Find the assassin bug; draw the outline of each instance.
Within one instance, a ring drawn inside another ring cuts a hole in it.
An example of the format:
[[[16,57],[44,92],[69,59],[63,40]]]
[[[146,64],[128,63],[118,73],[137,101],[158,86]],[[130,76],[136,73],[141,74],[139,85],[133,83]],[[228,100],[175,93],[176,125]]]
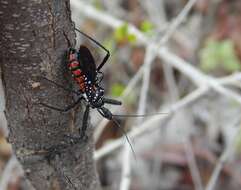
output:
[[[70,90],[59,84],[46,78],[42,77],[52,83],[59,87],[76,94],[78,97],[77,101],[70,105],[62,109],[43,103],[39,103],[42,105],[51,109],[56,110],[62,112],[67,112],[73,108],[83,100],[87,103],[84,113],[82,127],[79,132],[80,134],[80,139],[88,139],[85,133],[87,128],[87,124],[90,108],[95,109],[105,118],[114,122],[116,126],[120,129],[125,136],[131,148],[134,155],[135,155],[133,148],[128,137],[125,132],[121,127],[114,117],[142,117],[163,114],[163,113],[148,114],[140,115],[116,115],[112,114],[110,110],[105,107],[105,104],[120,105],[122,104],[122,102],[114,99],[109,99],[104,96],[104,90],[100,84],[103,78],[103,74],[101,71],[101,69],[105,64],[110,56],[110,52],[102,45],[94,39],[86,34],[75,28],[75,30],[89,39],[106,52],[105,56],[97,68],[93,57],[90,51],[87,47],[82,45],[77,49],[70,47],[67,52],[67,66],[71,73],[72,77],[79,87],[79,91]]]
[[[104,50],[106,54],[104,58],[101,62],[97,68],[93,57],[89,49],[85,46],[81,45],[79,49],[75,49],[70,47],[67,52],[67,66],[71,73],[74,80],[77,84],[80,90],[76,91],[70,91],[78,95],[77,101],[63,109],[48,105],[44,103],[39,103],[42,105],[49,108],[62,112],[66,112],[75,107],[82,100],[86,101],[87,105],[84,114],[82,126],[80,130],[80,139],[86,139],[87,137],[85,133],[87,126],[87,124],[90,108],[95,109],[105,118],[113,121],[119,128],[123,130],[119,125],[119,124],[113,117],[114,115],[104,106],[105,104],[120,105],[123,103],[117,100],[106,98],[104,95],[104,89],[100,85],[103,78],[103,74],[101,71],[101,69],[105,64],[110,56],[110,52],[102,45],[94,39],[86,34],[82,32],[77,29],[74,29],[86,37],[97,45]],[[43,77],[45,79],[59,87],[63,88],[69,91],[69,90],[62,86],[48,79]],[[128,138],[125,133],[124,133],[129,143],[130,142]]]

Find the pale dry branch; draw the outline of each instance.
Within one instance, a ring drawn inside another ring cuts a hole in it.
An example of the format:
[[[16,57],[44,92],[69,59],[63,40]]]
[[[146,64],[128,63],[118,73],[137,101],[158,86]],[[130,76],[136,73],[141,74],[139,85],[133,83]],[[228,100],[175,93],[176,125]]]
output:
[[[147,96],[149,85],[150,78],[151,64],[153,60],[156,56],[156,51],[154,51],[154,47],[152,46],[155,45],[151,43],[146,49],[146,55],[144,61],[144,65],[143,82],[140,94],[141,94],[140,98],[139,103],[137,114],[141,115],[145,113],[145,111],[147,100]],[[124,147],[123,153],[123,160],[127,161],[122,163],[122,177],[120,189],[125,190],[129,189],[131,172],[130,161],[130,151],[128,146],[127,143]],[[179,25],[184,19],[190,10],[192,6],[196,0],[190,0],[181,12],[176,18],[167,30],[167,31],[160,41],[161,42],[157,45],[160,46],[166,42]],[[144,118],[139,118],[138,120],[140,124],[140,121]]]
[[[241,104],[241,96],[233,91],[226,89],[219,84],[216,79],[205,74],[201,72],[190,64],[181,58],[172,53],[165,48],[159,48],[159,45],[154,42],[150,42],[151,40],[147,37],[134,26],[128,22],[128,28],[130,33],[134,34],[138,40],[138,42],[143,44],[147,46],[153,43],[154,48],[160,58],[166,62],[166,63],[171,65],[177,69],[186,76],[192,80],[196,85],[201,86],[205,85],[210,87],[221,94],[233,99]],[[72,6],[75,6],[80,12],[82,14],[87,17],[107,25],[115,29],[123,25],[125,22],[103,12],[96,9],[95,8],[80,1],[75,0],[71,0]]]
[[[142,124],[137,128],[135,128],[131,131],[126,134],[132,139],[134,139],[140,136],[146,134],[144,135],[148,134],[148,131],[152,131],[160,127],[162,125],[154,125],[158,122],[161,122],[166,118],[171,115],[195,101],[203,95],[208,91],[208,87],[200,87],[200,88],[196,90],[177,102],[172,105],[168,108],[163,110],[162,112],[169,113],[169,115],[163,116],[158,115],[154,116],[151,117]],[[122,137],[109,143],[95,152],[93,157],[97,160],[119,148],[124,145],[124,137]]]
[[[235,148],[235,144],[236,140],[239,136],[240,133],[239,132],[240,129],[237,126],[236,132],[232,140],[232,142],[230,142],[224,150],[220,157],[219,158],[210,178],[208,183],[205,189],[206,190],[214,190],[215,188],[216,183],[217,185],[218,178],[222,170],[222,169],[230,156],[234,150]]]
[[[147,96],[149,85],[150,80],[151,64],[156,55],[152,52],[154,52],[152,48],[154,48],[152,46],[148,46],[147,48],[145,57],[144,62],[144,69],[142,82],[142,86],[140,94],[139,104],[137,114],[140,115],[144,114],[145,112],[146,105],[147,101]],[[131,177],[131,164],[130,166],[131,161],[130,152],[130,148],[128,144],[125,144],[123,152],[123,160],[125,160],[126,161],[122,163],[122,178],[120,188],[122,190],[128,190],[129,188]],[[143,118],[138,118],[138,124],[140,123]]]
[[[177,29],[180,24],[184,21],[191,9],[196,2],[198,0],[189,0],[178,16],[177,16],[169,26],[167,29],[167,30],[159,43],[159,47],[165,44],[170,38]]]
[[[122,165],[122,172],[121,177],[120,190],[128,190],[130,186],[131,182],[131,161],[130,157],[131,151],[129,149],[128,145],[125,145],[125,146],[122,152],[123,155],[122,160],[123,160]]]
[[[142,65],[137,72],[132,78],[129,82],[122,94],[120,98],[120,100],[122,100],[129,95],[132,91],[132,90],[139,80],[141,79],[144,68],[144,65]],[[104,129],[104,128],[109,121],[105,119],[103,119],[97,127],[94,133],[94,140],[96,143],[99,138],[101,134]],[[112,113],[114,113],[119,109],[115,106],[111,106],[109,107],[112,111]]]
[[[15,156],[12,156],[7,163],[3,172],[1,176],[0,187],[1,190],[7,190],[9,184],[12,179],[15,178],[15,180],[23,176],[23,171]]]
[[[148,130],[152,131],[160,126],[154,124],[155,122],[162,121],[170,117],[171,114],[185,107],[206,93],[211,89],[226,97],[234,100],[241,104],[241,95],[232,90],[223,86],[226,85],[231,85],[240,88],[240,73],[220,79],[209,76],[197,69],[189,63],[178,56],[172,53],[166,48],[162,47],[176,30],[179,24],[182,23],[185,17],[181,17],[187,15],[187,14],[191,7],[195,2],[195,0],[190,0],[187,5],[182,11],[183,15],[176,18],[172,24],[167,28],[167,32],[162,39],[160,43],[155,42],[140,32],[136,27],[129,23],[128,24],[128,28],[129,32],[135,35],[139,42],[147,47],[153,46],[153,54],[156,55],[168,65],[175,68],[190,79],[195,84],[199,87],[199,88],[182,99],[178,101],[165,110],[163,112],[170,112],[169,116],[165,117],[156,116],[152,117],[146,121],[137,128],[135,128],[128,133],[131,138],[135,138],[141,135],[146,134]],[[96,9],[80,1],[72,0],[72,4],[79,9],[80,13],[87,17],[104,24],[114,29],[115,29],[121,26],[126,22],[123,21]],[[222,155],[213,173],[209,183],[206,188],[208,190],[214,189],[216,183],[220,172],[223,167],[224,162],[228,159],[228,155],[229,149],[226,149]],[[122,146],[123,144],[123,137],[108,144],[95,152],[95,159],[98,159]],[[197,169],[194,157],[189,157],[190,163],[190,169],[192,174],[196,189],[202,189],[202,185],[200,180],[200,176]],[[123,169],[123,178],[127,178],[124,190],[128,189],[130,181],[130,166]],[[144,66],[142,66],[135,77],[134,83],[129,83],[133,86],[142,74]],[[124,153],[127,160],[130,161],[129,156],[129,150],[125,149]],[[143,101],[145,98],[143,95]]]
[[[203,86],[194,91],[182,99],[172,105],[167,109],[166,108],[166,112],[173,113],[186,106],[195,101],[199,98],[207,93],[210,89],[209,87],[205,86]],[[159,116],[161,115],[157,115],[150,118],[141,125],[138,129],[134,129],[134,130],[128,133],[128,135],[132,138],[137,138],[135,137],[141,135],[145,133],[150,130],[154,129],[158,127],[153,125],[152,124],[164,118]],[[124,141],[124,138],[120,138],[106,145],[95,152],[94,156],[96,160],[110,153],[123,145]],[[238,74],[234,74],[236,75],[232,75],[228,76],[229,80],[225,80],[219,79],[219,83],[222,84],[228,85],[230,81],[230,83],[232,83],[240,79],[240,75]]]
[[[200,174],[199,169],[198,169],[195,157],[190,139],[186,139],[188,140],[185,140],[184,144],[186,156],[188,161],[189,168],[193,181],[194,187],[195,185],[195,190],[203,190],[203,187]]]

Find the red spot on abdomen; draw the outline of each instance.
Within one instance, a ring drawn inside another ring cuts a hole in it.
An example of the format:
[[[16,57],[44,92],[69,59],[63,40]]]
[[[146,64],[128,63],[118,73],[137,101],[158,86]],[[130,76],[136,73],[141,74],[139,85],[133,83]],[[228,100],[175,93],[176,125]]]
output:
[[[84,78],[81,76],[76,78],[75,77],[75,81],[79,84],[82,84],[84,82]]]
[[[80,69],[77,70],[72,71],[72,73],[76,76],[81,75],[81,73],[82,73]]]
[[[84,91],[85,87],[85,85],[86,84],[83,83],[79,84],[80,90],[83,91]]]
[[[79,62],[75,60],[75,61],[72,62],[68,64],[69,69],[78,67],[79,66]]]

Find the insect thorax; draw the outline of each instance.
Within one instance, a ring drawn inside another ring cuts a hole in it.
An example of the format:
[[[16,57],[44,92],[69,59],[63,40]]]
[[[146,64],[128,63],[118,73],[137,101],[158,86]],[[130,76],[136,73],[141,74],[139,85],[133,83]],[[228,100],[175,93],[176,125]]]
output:
[[[86,85],[85,91],[86,97],[89,103],[94,107],[99,107],[103,105],[104,103],[103,104],[104,89],[98,86],[92,85]]]

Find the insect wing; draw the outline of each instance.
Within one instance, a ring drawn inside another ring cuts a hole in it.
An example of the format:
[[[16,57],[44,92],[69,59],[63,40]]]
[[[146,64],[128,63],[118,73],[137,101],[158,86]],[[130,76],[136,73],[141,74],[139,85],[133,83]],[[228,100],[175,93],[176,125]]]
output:
[[[78,59],[81,65],[81,67],[84,73],[90,81],[94,83],[96,78],[96,67],[94,59],[90,51],[87,47],[83,46],[80,46],[79,51],[79,55]]]

